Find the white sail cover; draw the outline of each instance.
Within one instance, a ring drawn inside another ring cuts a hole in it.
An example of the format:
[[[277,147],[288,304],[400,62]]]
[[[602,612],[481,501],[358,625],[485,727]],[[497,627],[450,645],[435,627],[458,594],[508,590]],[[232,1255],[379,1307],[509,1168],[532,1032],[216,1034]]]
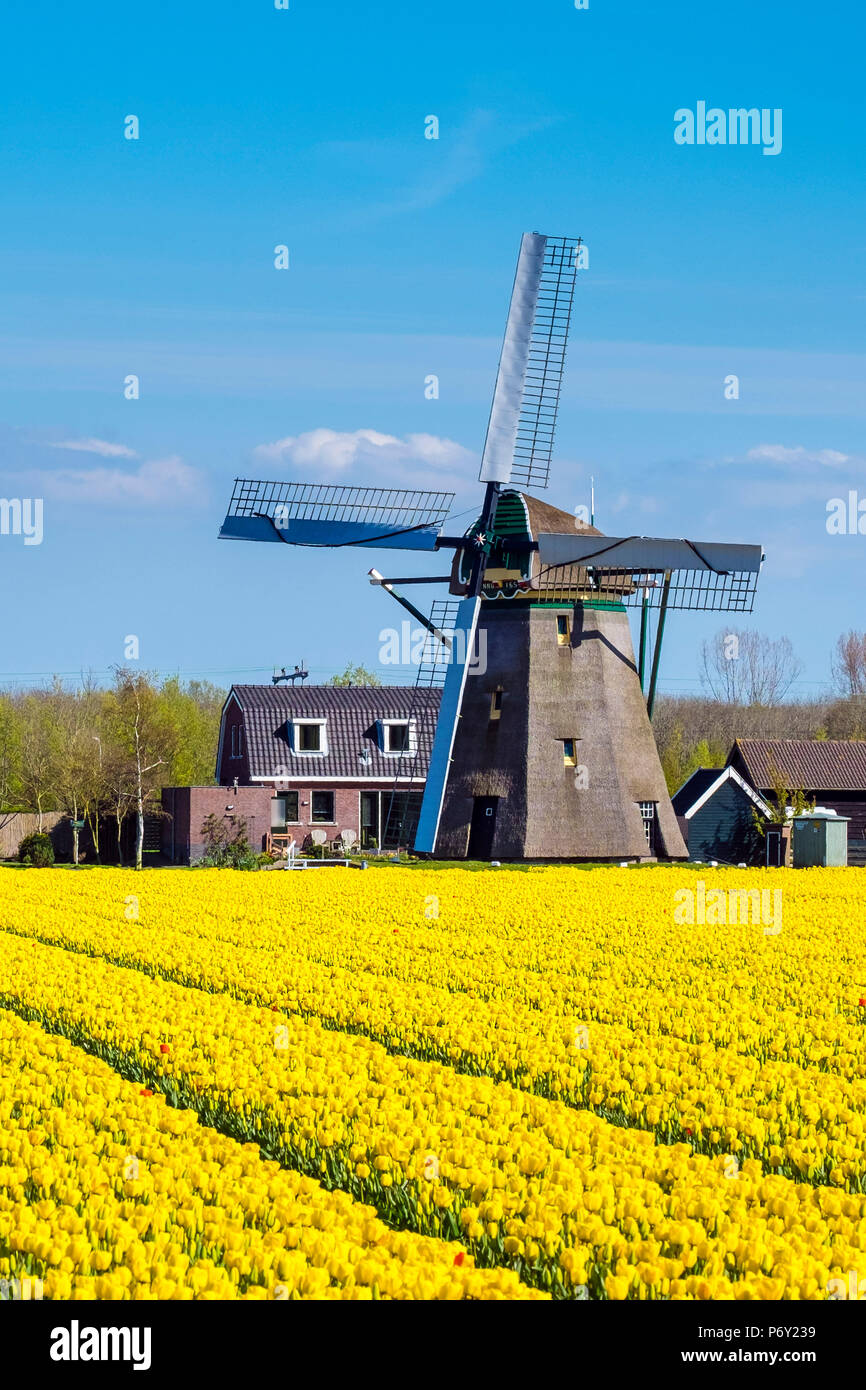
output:
[[[635,536],[617,538],[604,535],[589,536],[542,532],[537,537],[541,564],[545,566],[590,565],[601,570],[627,570],[634,574],[680,570],[693,571],[710,571],[721,574],[759,573],[763,557],[761,545],[694,542],[684,539],[666,539]]]
[[[533,328],[543,267],[547,238],[537,233],[525,233],[522,238],[516,273],[479,477],[482,482],[508,483],[511,478],[527,370],[529,363]]]

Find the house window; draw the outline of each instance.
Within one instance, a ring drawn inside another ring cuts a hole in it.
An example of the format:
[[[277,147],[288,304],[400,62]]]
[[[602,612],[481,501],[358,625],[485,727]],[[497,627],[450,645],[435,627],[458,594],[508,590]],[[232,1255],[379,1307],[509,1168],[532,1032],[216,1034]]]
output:
[[[242,725],[235,724],[231,726],[231,758],[242,758],[244,749],[244,730]]]
[[[573,738],[567,738],[562,740],[563,744],[563,760],[565,766],[573,767],[576,766],[576,740]]]
[[[296,754],[327,754],[327,745],[326,722],[323,718],[314,720],[293,720],[293,747]]]
[[[334,808],[335,795],[333,791],[312,791],[312,823],[335,823]]]
[[[556,621],[557,629],[557,644],[561,646],[567,646],[570,642],[570,625],[568,616],[564,614],[557,615]]]
[[[490,718],[491,721],[500,719],[501,715],[502,699],[503,692],[500,688],[491,693]]]
[[[417,738],[414,720],[398,719],[379,719],[378,724],[378,732],[379,744],[384,753],[399,755],[417,752]]]
[[[287,824],[297,824],[299,820],[299,795],[297,791],[283,793],[271,799],[271,829],[278,831],[283,830]]]
[[[401,723],[389,722],[384,725],[385,751],[391,753],[401,753],[409,750],[409,727],[408,722]]]
[[[656,835],[656,803],[648,802],[640,802],[639,806],[648,847],[650,853],[655,853]]]

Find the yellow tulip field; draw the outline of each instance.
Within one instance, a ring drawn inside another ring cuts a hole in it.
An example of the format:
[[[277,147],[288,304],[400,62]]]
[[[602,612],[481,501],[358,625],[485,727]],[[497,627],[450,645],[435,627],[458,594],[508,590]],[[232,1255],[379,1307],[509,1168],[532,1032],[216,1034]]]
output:
[[[360,872],[0,870],[0,1280],[30,1277],[50,1299],[824,1299],[866,1275],[866,898],[861,870],[702,870],[705,888],[781,890],[783,913],[770,930],[760,921],[686,924],[676,905],[697,883],[695,868],[485,870],[386,867]]]

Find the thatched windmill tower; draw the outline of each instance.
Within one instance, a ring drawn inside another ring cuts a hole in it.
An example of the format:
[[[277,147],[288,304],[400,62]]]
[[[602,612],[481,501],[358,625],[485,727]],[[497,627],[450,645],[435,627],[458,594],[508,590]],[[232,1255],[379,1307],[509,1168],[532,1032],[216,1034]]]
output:
[[[428,651],[418,670],[417,688],[442,685],[441,709],[431,748],[410,738],[395,778],[387,831],[389,841],[445,858],[571,859],[680,858],[687,855],[668,796],[650,724],[665,619],[669,607],[750,611],[763,555],[760,547],[639,537],[611,538],[514,486],[547,487],[580,242],[526,233],[522,241],[480,474],[486,486],[477,522],[459,537],[442,531],[454,494],[238,480],[220,536],[300,545],[455,551],[450,575],[387,579],[372,569],[372,583],[380,584],[429,631]],[[395,585],[444,582],[453,598],[435,602],[429,618],[395,590]],[[644,694],[650,609],[660,610],[648,694]],[[639,657],[635,660],[626,607],[641,606]],[[407,789],[422,764],[428,766],[423,800]]]
[[[687,854],[668,795],[634,655],[627,611],[616,588],[588,590],[586,575],[565,575],[559,570],[542,573],[538,552],[527,552],[512,573],[487,570],[489,597],[482,599],[476,652],[485,654],[485,668],[466,680],[436,843],[436,854],[450,858],[544,859],[685,858]],[[575,537],[575,517],[524,493],[502,492],[496,514],[510,528],[522,524],[522,538],[532,541],[542,533]],[[507,598],[491,596],[490,576],[507,588],[528,578],[533,587]],[[577,522],[577,535],[599,536],[597,529]]]

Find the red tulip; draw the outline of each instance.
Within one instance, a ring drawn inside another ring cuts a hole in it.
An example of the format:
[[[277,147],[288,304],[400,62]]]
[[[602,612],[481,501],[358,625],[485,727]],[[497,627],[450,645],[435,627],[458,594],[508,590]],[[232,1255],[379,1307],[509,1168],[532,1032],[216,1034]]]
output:
[[[162,1043],[160,1046],[160,1052],[163,1054],[167,1054],[170,1050],[168,1044]]]
[[[454,1258],[453,1262],[455,1266],[462,1266],[465,1260],[465,1256],[464,1252],[459,1252]]]
[[[140,1095],[147,1097],[152,1097],[154,1093],[151,1089],[145,1088],[140,1091]]]

